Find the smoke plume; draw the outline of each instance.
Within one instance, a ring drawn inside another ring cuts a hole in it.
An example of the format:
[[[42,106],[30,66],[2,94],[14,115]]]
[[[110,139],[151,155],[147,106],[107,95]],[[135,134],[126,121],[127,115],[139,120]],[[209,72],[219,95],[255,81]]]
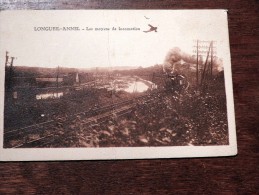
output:
[[[182,51],[181,50],[180,48],[176,47],[174,47],[168,52],[165,58],[163,66],[165,72],[174,72],[176,63],[181,61],[181,60],[189,64],[197,64],[197,57],[195,56],[193,56]],[[216,57],[214,57],[213,66],[214,71],[219,71],[223,69],[222,66],[222,60]],[[201,58],[203,57],[201,55],[199,58],[199,65],[203,66],[205,62],[204,63],[205,59]]]

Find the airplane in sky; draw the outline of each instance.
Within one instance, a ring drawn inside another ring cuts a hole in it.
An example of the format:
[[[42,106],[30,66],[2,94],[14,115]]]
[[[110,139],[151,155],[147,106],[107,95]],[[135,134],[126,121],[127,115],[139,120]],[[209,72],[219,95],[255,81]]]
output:
[[[142,31],[146,33],[154,31],[157,32],[157,27],[151,26],[153,25],[148,24],[148,25],[150,28],[150,29],[146,31]]]

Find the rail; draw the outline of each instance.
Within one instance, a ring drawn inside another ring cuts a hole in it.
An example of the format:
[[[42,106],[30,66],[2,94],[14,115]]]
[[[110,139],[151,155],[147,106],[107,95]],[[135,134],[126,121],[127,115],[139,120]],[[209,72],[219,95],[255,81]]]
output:
[[[73,114],[66,117],[60,117],[56,119],[51,120],[36,124],[27,126],[20,128],[4,132],[4,141],[8,148],[34,147],[44,146],[52,142],[54,142],[55,132],[50,132],[52,133],[47,132],[47,129],[53,129],[56,124],[61,125],[65,122],[73,121],[76,117],[81,116],[86,117],[87,121],[84,125],[92,123],[97,121],[101,121],[108,118],[113,114],[120,116],[130,112],[131,109],[135,106],[134,102],[147,98],[150,100],[151,97],[160,92],[156,92],[158,93],[140,95],[134,98],[116,103],[103,106],[99,108],[89,109],[89,110]],[[30,139],[29,136],[33,134],[40,134],[40,137],[36,137],[35,139]],[[18,140],[22,140],[16,144],[10,144],[18,139]]]

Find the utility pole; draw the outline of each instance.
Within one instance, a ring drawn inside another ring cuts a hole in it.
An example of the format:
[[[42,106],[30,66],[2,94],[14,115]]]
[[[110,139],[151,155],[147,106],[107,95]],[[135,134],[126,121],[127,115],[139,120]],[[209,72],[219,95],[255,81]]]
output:
[[[213,71],[212,73],[213,69],[213,40],[211,43],[211,69],[210,74],[212,80]]]
[[[13,62],[15,57],[11,57],[11,60],[10,67],[13,67]]]
[[[198,88],[199,84],[199,47],[198,49],[199,45],[199,41],[197,38],[197,59],[196,74],[196,85]]]
[[[10,70],[10,74],[11,86],[12,84],[12,80],[14,76],[14,72],[13,63],[15,57],[11,57]]]
[[[203,81],[204,81],[206,75],[205,74],[207,67],[208,60],[210,52],[212,42],[209,47],[209,49],[207,53],[206,61],[205,62],[203,71],[201,81],[201,85],[203,85]]]
[[[5,67],[7,67],[8,62],[9,58],[8,53],[10,52],[6,51],[6,56]]]
[[[202,85],[206,79],[208,79],[212,78],[213,74],[213,68],[215,64],[214,63],[214,58],[216,54],[216,48],[215,46],[217,42],[212,40],[209,41],[205,40],[193,40],[193,55],[196,56],[197,54],[196,76],[197,82],[197,86]],[[205,65],[203,62],[200,61],[199,63],[199,57],[202,57],[200,56],[207,58]],[[201,73],[198,71],[201,69],[202,67],[202,69]],[[210,47],[210,51],[209,49]],[[199,67],[200,65],[200,69]]]
[[[59,65],[57,68],[57,77],[56,81],[57,89],[57,96],[58,98],[58,94],[59,82]]]
[[[11,91],[11,90],[13,86],[13,85],[14,69],[13,64],[15,57],[11,57],[11,62],[9,62],[8,50],[7,52],[6,50],[6,54],[5,69],[5,90],[7,91]],[[9,68],[8,66],[9,64]]]

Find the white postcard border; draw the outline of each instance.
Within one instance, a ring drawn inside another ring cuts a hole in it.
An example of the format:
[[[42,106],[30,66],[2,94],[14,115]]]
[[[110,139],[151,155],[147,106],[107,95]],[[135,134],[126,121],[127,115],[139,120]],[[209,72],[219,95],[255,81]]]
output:
[[[224,65],[225,87],[227,99],[227,113],[228,119],[229,141],[229,145],[219,146],[183,146],[149,147],[120,147],[98,148],[26,148],[28,149],[19,148],[15,149],[3,148],[3,130],[4,96],[4,66],[1,66],[0,79],[1,98],[0,99],[0,121],[0,161],[42,161],[65,160],[99,160],[122,159],[142,159],[165,158],[178,158],[201,157],[233,156],[237,154],[236,129],[235,122],[232,79],[231,68],[231,63],[229,47],[225,47]],[[224,12],[227,21],[227,10],[216,10],[216,12]],[[222,27],[228,29],[228,25],[226,21]],[[229,35],[224,36],[228,39],[226,41],[229,46]]]

